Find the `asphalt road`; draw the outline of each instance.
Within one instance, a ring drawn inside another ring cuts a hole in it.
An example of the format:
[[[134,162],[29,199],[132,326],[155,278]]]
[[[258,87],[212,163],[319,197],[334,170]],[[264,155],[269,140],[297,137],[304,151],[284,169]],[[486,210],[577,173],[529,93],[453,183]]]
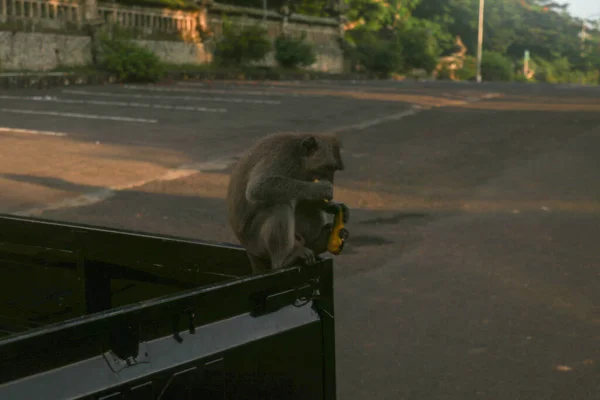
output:
[[[38,91],[0,92],[0,211],[234,243],[226,223],[224,200],[229,168],[237,155],[260,136],[277,131],[335,131],[342,137],[347,170],[340,174],[335,197],[352,206],[351,238],[343,255],[336,258],[336,288],[338,391],[340,400],[378,399],[507,399],[600,399],[600,251],[597,243],[600,232],[600,89],[565,86],[482,84],[358,82],[254,83],[175,82],[167,85],[84,87]]]

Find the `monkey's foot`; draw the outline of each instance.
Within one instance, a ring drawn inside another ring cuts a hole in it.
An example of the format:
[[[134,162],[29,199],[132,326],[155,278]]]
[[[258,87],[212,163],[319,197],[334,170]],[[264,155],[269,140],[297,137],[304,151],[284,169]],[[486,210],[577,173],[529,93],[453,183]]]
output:
[[[279,268],[275,262],[273,269],[291,267],[295,265],[304,265],[302,266],[313,264],[316,262],[316,258],[315,253],[311,250],[305,247],[297,247],[291,255],[289,255]]]
[[[311,250],[307,248],[304,248],[301,253],[299,257],[299,262],[304,265],[307,265],[314,264],[317,260],[315,253]]]

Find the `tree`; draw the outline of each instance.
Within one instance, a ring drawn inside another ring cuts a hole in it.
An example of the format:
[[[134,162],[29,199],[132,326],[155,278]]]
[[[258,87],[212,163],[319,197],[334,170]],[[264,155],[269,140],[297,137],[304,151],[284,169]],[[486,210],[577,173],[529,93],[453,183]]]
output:
[[[361,27],[367,30],[374,31],[378,31],[382,29],[392,30],[398,27],[404,21],[409,18],[415,7],[419,4],[421,0],[391,0],[387,1],[371,0],[344,0],[350,9],[347,13],[348,22],[348,29],[351,30]]]
[[[592,30],[592,39],[583,46],[578,34],[581,30],[582,21],[571,16],[566,6],[550,0],[486,0],[483,48],[487,51],[501,54],[515,61],[521,60],[526,49],[532,54],[551,63],[557,61],[559,69],[564,70],[566,64],[561,59],[568,59],[571,70],[587,71],[597,71],[600,67],[598,61],[598,29]],[[479,0],[449,0],[441,2],[437,0],[422,0],[413,10],[413,17],[435,22],[444,27],[454,36],[459,35],[467,47],[469,54],[474,55],[476,50]],[[442,46],[445,53],[449,53],[451,49]]]

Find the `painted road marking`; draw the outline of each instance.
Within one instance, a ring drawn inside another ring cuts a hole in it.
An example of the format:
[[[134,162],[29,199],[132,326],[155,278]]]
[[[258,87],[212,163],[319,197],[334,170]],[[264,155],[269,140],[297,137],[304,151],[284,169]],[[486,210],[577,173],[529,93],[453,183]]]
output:
[[[82,104],[91,105],[114,106],[126,107],[149,108],[190,111],[218,113],[226,113],[228,109],[220,108],[208,108],[204,107],[182,106],[162,105],[158,104],[140,103],[120,102],[112,101],[90,100],[60,99],[58,97],[50,96],[36,96],[28,97],[4,95],[0,95],[0,99],[45,102],[53,102],[69,104]]]
[[[186,96],[166,96],[158,95],[136,94],[130,94],[106,92],[101,92],[81,90],[63,90],[63,93],[83,95],[89,96],[110,97],[140,98],[145,99],[174,100],[206,101],[239,103],[259,104],[278,105],[282,103],[280,100],[264,100],[250,99],[234,98],[212,97]]]
[[[431,108],[430,107],[417,104],[413,104],[410,109],[397,113],[364,121],[356,124],[338,127],[328,131],[331,133],[339,133],[366,129],[384,123],[400,120],[407,117],[416,115]],[[487,93],[479,98],[474,97],[469,99],[455,102],[454,105],[459,106],[465,105],[473,103],[478,103],[488,99],[499,97],[494,93]]]
[[[76,113],[62,112],[44,111],[40,111],[24,109],[16,109],[0,108],[0,112],[20,114],[41,115],[56,116],[61,117],[76,118],[119,121],[124,122],[155,123],[158,123],[158,120],[154,119],[136,118],[125,117],[119,116],[113,116],[89,114]]]
[[[367,120],[356,124],[338,127],[328,131],[328,132],[333,133],[339,133],[343,132],[361,130],[365,129],[384,123],[392,121],[397,121],[402,119],[406,117],[415,115],[424,109],[420,107],[413,104],[413,108],[408,110],[378,118]]]
[[[68,136],[66,133],[49,131],[45,131],[33,130],[23,129],[4,127],[0,127],[0,134],[1,132],[12,133],[18,133],[38,135],[64,137]]]
[[[72,198],[68,198],[55,203],[19,211],[11,213],[18,216],[38,216],[47,211],[51,211],[84,206],[89,206],[101,202],[110,198],[120,191],[128,190],[140,187],[150,183],[160,181],[171,181],[188,177],[197,173],[205,171],[219,171],[227,169],[236,159],[222,159],[201,163],[183,165],[177,168],[169,170],[159,176],[127,184],[102,189]]]

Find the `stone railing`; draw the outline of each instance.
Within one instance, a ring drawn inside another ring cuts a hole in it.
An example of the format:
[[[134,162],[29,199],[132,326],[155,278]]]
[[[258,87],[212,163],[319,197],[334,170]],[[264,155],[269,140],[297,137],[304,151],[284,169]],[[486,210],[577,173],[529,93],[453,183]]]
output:
[[[97,14],[96,22],[104,22],[110,25],[118,25],[144,34],[161,33],[176,33],[184,37],[197,37],[200,25],[203,31],[212,30],[218,37],[221,33],[222,21],[221,14],[231,17],[239,24],[251,24],[263,21],[268,28],[270,36],[274,37],[284,31],[294,34],[307,31],[308,40],[314,43],[332,42],[339,34],[339,21],[329,18],[309,17],[293,13],[289,18],[276,12],[250,8],[233,6],[210,2],[208,8],[195,12],[127,6],[106,2],[99,2],[91,12],[92,17]],[[91,10],[85,10],[86,2],[78,0],[0,0],[0,23],[15,21],[25,21],[34,26],[57,29],[64,29],[69,27],[82,28]]]
[[[11,21],[23,21],[38,22],[50,27],[59,29],[70,23],[76,26],[81,26],[83,21],[83,16],[81,4],[78,0],[0,0],[0,22],[5,23]]]
[[[216,43],[222,36],[225,16],[236,26],[261,24],[265,27],[271,40],[284,33],[294,36],[305,34],[308,42],[314,45],[318,61],[310,68],[325,71],[340,71],[343,66],[343,55],[338,42],[343,32],[339,21],[333,18],[321,18],[292,14],[285,15],[272,11],[218,4],[207,0],[198,11],[180,11],[176,10],[127,6],[108,1],[88,0],[0,0],[0,24],[7,26],[14,32],[42,34],[36,40],[43,52],[53,47],[41,42],[52,37],[46,33],[60,34],[64,31],[77,31],[79,35],[71,35],[69,41],[78,47],[88,39],[90,34],[85,28],[89,25],[99,27],[119,26],[133,32],[135,37],[143,42],[162,58],[171,62],[178,59],[181,63],[200,62],[210,62]],[[31,42],[11,46],[12,55],[2,63],[19,69],[32,64],[38,69],[59,62],[63,64],[77,64],[87,56],[71,57],[75,52],[69,48],[47,52],[52,61],[35,63],[37,57],[33,56],[28,64],[17,60],[18,54],[24,54],[23,48],[32,48]],[[275,65],[274,55],[272,51],[261,63],[268,65]],[[16,35],[12,40],[25,40],[27,35]],[[187,53],[187,58],[173,55]],[[6,37],[6,32],[0,31],[0,35]],[[184,47],[188,50],[175,50]],[[0,48],[0,57],[4,54]],[[69,56],[72,61],[65,61]]]
[[[318,46],[336,44],[337,40],[340,36],[340,25],[339,21],[333,18],[312,17],[299,14],[293,14],[289,17],[284,16],[274,11],[270,10],[265,11],[258,9],[215,3],[210,3],[208,9],[207,22],[206,26],[211,30],[215,38],[219,38],[222,35],[223,23],[222,15],[225,15],[238,26],[251,25],[262,22],[268,31],[270,37],[273,39],[283,32],[295,36],[305,33],[308,41]]]
[[[133,6],[125,6],[110,2],[98,2],[92,10],[85,10],[87,2],[80,0],[0,0],[0,23],[15,21],[25,21],[34,26],[57,29],[63,29],[69,27],[82,28],[87,19],[95,19],[95,23],[104,22],[110,25],[118,25],[144,34],[159,33],[176,33],[185,37],[197,37],[199,25],[203,31],[212,30],[218,37],[221,33],[223,13],[234,20],[239,24],[252,24],[263,21],[268,29],[270,36],[274,37],[284,31],[293,35],[307,32],[309,42],[318,43],[333,42],[339,35],[339,21],[332,18],[311,17],[293,13],[288,18],[276,12],[209,2],[208,7],[196,12],[149,8]],[[97,18],[92,17],[97,14]]]
[[[118,5],[106,3],[99,3],[98,8],[98,16],[107,23],[121,26],[127,28],[141,31],[147,34],[159,32],[166,33],[178,33],[185,36],[196,37],[199,18],[199,12],[189,12],[165,9],[152,9],[134,6],[126,7]]]
[[[98,15],[95,22],[103,21],[109,24],[114,24],[148,34],[157,32],[174,33],[193,36],[197,31],[199,12],[189,12],[166,9],[158,9],[130,6],[124,6],[113,3],[99,2],[94,11]],[[85,3],[78,0],[0,0],[0,22],[24,21],[45,28],[64,29],[68,27],[82,28],[86,20]]]

